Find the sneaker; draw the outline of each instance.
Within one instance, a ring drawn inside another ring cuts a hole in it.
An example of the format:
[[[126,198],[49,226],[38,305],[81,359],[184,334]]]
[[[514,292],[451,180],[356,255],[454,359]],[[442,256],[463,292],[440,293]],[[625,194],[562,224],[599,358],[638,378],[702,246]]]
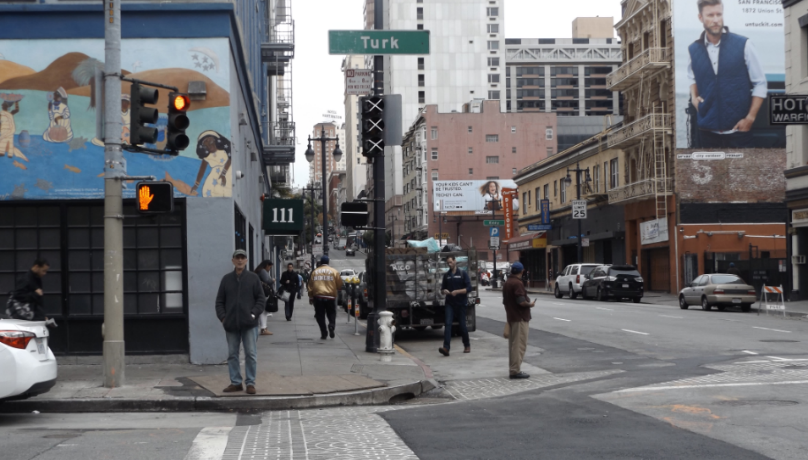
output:
[[[520,371],[519,373],[510,375],[510,379],[527,379],[530,377],[529,375],[525,373]]]
[[[450,354],[449,350],[443,347],[440,347],[439,350],[439,352],[443,355],[448,357]]]
[[[227,393],[235,392],[239,392],[244,390],[243,386],[241,384],[237,385],[230,384],[229,386],[222,390],[222,392]]]
[[[246,389],[246,393],[251,395],[255,395],[256,394],[256,390],[254,385],[247,385]]]
[[[470,353],[471,349],[470,351],[470,347],[465,347],[464,349],[464,353]]]
[[[272,335],[274,334],[266,329],[262,329],[260,333],[260,335]]]
[[[335,338],[335,327],[332,325],[330,325],[329,328],[329,334],[332,339]]]
[[[324,340],[328,338],[328,336],[326,335],[322,335],[321,338],[321,340]]]

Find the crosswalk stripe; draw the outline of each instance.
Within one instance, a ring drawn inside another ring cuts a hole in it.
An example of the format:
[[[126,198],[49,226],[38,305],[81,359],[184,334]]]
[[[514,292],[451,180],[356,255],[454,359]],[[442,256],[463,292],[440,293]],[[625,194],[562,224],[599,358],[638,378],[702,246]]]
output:
[[[224,453],[232,427],[206,427],[199,432],[194,440],[190,449],[186,455],[184,460],[220,460]]]

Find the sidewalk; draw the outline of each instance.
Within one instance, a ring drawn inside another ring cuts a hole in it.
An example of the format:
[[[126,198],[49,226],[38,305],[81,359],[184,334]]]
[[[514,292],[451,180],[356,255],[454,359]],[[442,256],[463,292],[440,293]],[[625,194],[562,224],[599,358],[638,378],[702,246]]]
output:
[[[349,405],[387,404],[392,398],[417,396],[436,387],[420,366],[408,356],[397,352],[390,362],[382,363],[379,355],[365,352],[365,328],[359,325],[359,336],[354,335],[354,320],[338,308],[336,338],[321,340],[313,309],[305,296],[296,302],[293,320],[287,323],[282,310],[270,317],[268,327],[274,335],[258,337],[258,375],[256,381],[257,394],[253,396],[239,393],[225,395],[220,391],[230,383],[226,363],[220,365],[200,366],[165,357],[130,357],[126,369],[125,387],[111,389],[103,388],[103,368],[100,357],[60,358],[58,384],[47,393],[25,400],[0,403],[0,412],[88,412],[232,410],[242,409],[271,410]],[[225,340],[223,331],[211,331],[211,340]]]

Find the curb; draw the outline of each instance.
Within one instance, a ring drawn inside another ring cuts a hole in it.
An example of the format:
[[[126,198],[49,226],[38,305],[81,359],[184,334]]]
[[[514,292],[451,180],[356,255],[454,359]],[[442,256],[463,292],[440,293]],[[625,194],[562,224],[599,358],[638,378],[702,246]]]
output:
[[[339,406],[384,405],[389,404],[391,400],[398,397],[409,399],[437,388],[433,380],[422,380],[416,382],[378,389],[320,395],[288,397],[179,397],[168,399],[145,400],[121,398],[86,399],[31,400],[8,401],[0,405],[0,413],[29,413],[33,411],[44,413],[120,412],[185,412],[208,411],[257,410],[279,410],[321,408]]]

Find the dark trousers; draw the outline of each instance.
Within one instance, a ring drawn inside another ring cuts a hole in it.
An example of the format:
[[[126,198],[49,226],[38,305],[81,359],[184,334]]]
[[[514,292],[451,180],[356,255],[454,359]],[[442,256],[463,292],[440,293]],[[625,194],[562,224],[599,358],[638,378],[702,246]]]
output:
[[[315,317],[321,332],[321,336],[327,336],[329,330],[334,330],[336,318],[336,301],[332,299],[325,299],[315,298],[314,301],[315,313]],[[328,319],[328,328],[326,328],[326,315]]]
[[[751,131],[745,132],[737,132],[729,134],[717,134],[710,131],[700,130],[699,132],[700,148],[717,149],[744,148],[752,148],[753,137]]]
[[[444,347],[447,351],[450,349],[450,344],[452,336],[452,322],[456,319],[459,324],[459,329],[461,333],[462,341],[465,347],[470,347],[470,341],[466,323],[466,313],[467,309],[466,305],[460,306],[451,306],[447,304],[445,307],[445,324]]]
[[[289,301],[285,303],[285,315],[287,319],[291,319],[293,314],[295,298],[296,294],[292,291],[290,289],[289,293],[290,293]]]

